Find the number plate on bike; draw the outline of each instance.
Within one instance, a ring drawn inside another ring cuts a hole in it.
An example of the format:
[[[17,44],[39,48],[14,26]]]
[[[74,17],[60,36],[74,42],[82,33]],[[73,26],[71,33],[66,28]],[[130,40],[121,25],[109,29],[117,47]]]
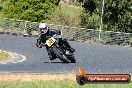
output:
[[[47,41],[46,39],[46,44],[50,47],[51,46],[55,43],[55,39],[53,37],[49,38]]]

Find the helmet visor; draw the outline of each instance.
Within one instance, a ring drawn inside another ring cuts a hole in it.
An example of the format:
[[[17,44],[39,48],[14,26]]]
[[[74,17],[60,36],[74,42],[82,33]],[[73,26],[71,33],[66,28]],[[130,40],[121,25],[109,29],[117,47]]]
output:
[[[40,28],[40,32],[44,34],[47,33],[48,29],[46,28]]]

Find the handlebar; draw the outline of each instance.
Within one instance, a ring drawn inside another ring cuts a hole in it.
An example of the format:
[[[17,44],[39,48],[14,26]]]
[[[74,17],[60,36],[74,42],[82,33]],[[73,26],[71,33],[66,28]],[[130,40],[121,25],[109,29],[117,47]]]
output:
[[[54,34],[53,37],[54,38],[58,35],[56,34]]]

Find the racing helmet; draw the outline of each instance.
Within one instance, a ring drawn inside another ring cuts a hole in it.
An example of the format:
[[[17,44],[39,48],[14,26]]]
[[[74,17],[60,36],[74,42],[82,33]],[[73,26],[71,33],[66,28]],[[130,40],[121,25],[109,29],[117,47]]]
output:
[[[44,34],[48,32],[48,25],[45,23],[40,23],[39,26],[40,32]]]

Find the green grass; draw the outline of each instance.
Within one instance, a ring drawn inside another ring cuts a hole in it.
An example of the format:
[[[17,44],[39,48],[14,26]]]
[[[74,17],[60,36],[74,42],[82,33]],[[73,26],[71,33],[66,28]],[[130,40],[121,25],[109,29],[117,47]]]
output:
[[[28,82],[24,81],[26,82],[21,81],[13,82],[0,82],[0,88],[132,88],[132,83],[128,84],[86,84],[83,86],[78,85],[76,82],[67,80],[63,80],[65,81],[26,81]]]
[[[81,19],[80,21],[80,16],[82,13],[83,8],[80,6],[71,5],[63,4],[64,5],[60,5],[61,9],[61,13],[62,12],[64,16],[68,16],[66,17],[67,21],[68,19],[69,25],[67,26],[78,27],[80,26],[80,23]]]
[[[50,20],[42,20],[45,22],[51,24],[68,25],[66,26],[78,27],[80,23],[80,16],[82,12],[83,8],[80,6],[78,6],[72,5],[63,4],[61,5],[57,8],[55,10],[52,14],[50,18],[52,19]]]
[[[79,17],[82,12],[83,8],[81,6],[69,5],[64,4],[60,6],[62,7],[61,8],[63,13],[68,15],[73,18],[79,18]]]
[[[0,62],[2,60],[6,60],[10,58],[10,55],[4,52],[1,52],[0,50]]]

